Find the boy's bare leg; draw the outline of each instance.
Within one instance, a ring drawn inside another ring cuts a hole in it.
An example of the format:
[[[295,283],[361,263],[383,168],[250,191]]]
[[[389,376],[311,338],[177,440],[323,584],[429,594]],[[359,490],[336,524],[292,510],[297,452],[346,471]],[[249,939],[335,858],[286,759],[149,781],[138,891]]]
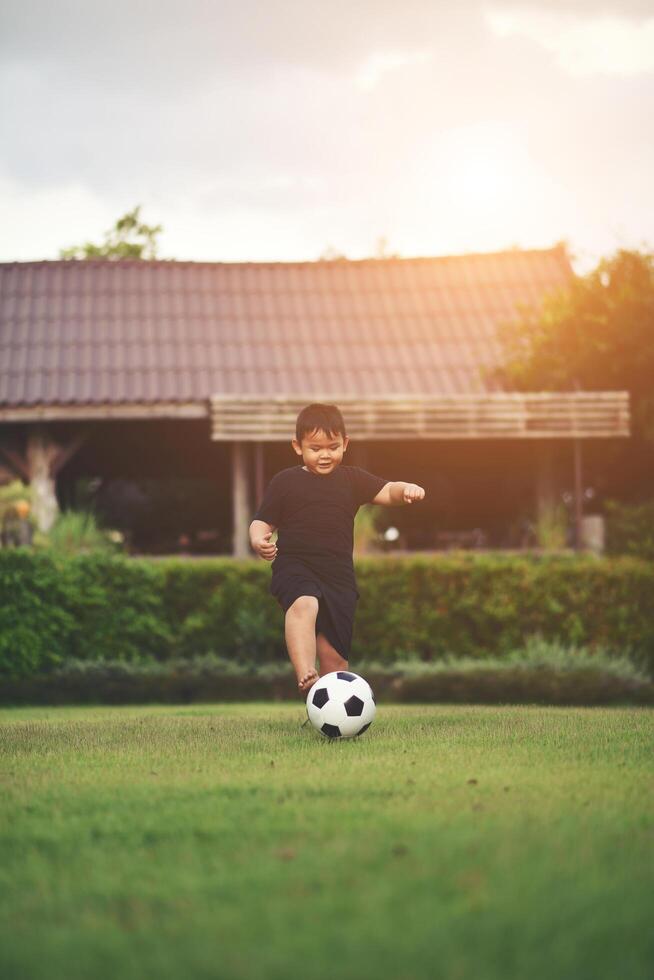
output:
[[[319,632],[316,639],[317,652],[320,666],[320,676],[335,671],[348,670],[348,661],[341,656],[335,649],[323,633]]]
[[[295,670],[299,689],[301,693],[306,693],[319,677],[316,667],[316,644],[315,625],[319,606],[318,599],[313,596],[300,596],[292,604],[287,611],[285,617],[285,636],[288,654]]]

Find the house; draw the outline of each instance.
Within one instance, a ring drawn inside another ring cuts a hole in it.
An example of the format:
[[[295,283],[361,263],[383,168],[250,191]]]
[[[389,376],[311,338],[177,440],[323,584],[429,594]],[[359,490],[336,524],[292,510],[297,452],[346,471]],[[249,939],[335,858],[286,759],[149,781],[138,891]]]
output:
[[[519,304],[538,305],[546,293],[565,286],[573,274],[564,247],[430,258],[284,263],[228,263],[88,260],[0,263],[0,460],[6,472],[32,484],[41,528],[51,526],[60,500],[70,501],[76,480],[192,477],[213,486],[214,518],[235,556],[250,554],[246,527],[272,473],[297,461],[289,447],[298,410],[310,401],[337,402],[343,411],[352,441],[348,461],[390,478],[422,482],[430,492],[415,524],[406,528],[408,541],[432,547],[434,525],[462,531],[488,526],[488,541],[506,542],[506,528],[520,507],[547,508],[559,491],[562,473],[572,475],[582,507],[581,445],[598,446],[629,434],[628,395],[624,392],[517,393],[503,379],[499,324],[515,317]]]

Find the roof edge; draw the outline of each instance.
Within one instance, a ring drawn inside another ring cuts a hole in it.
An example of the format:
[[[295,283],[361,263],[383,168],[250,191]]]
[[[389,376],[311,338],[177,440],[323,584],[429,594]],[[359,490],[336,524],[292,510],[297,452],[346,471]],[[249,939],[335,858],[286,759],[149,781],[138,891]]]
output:
[[[516,255],[533,256],[551,255],[558,253],[570,264],[567,248],[565,242],[559,242],[552,246],[537,249],[521,248],[511,248],[488,252],[467,252],[433,256],[423,255],[390,257],[386,258],[369,257],[350,259],[330,259],[275,261],[218,261],[163,259],[53,259],[0,261],[0,267],[73,266],[77,265],[94,266],[118,265],[136,267],[170,266],[214,267],[276,268],[329,266],[338,267],[357,265],[382,265],[418,263],[437,263],[447,261],[463,261],[471,259],[496,258],[503,256],[515,257]]]

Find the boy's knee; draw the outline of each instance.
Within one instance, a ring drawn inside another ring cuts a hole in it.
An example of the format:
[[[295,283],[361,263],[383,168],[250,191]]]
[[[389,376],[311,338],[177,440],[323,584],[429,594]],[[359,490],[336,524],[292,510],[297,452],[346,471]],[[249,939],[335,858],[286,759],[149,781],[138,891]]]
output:
[[[307,596],[299,596],[292,604],[287,611],[287,614],[300,615],[306,616],[313,615],[317,615],[319,604],[317,597],[305,595]]]

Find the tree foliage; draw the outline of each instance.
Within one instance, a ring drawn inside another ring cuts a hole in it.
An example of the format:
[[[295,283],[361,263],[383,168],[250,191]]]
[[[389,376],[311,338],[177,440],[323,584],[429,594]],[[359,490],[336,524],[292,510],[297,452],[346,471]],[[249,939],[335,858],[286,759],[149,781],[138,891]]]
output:
[[[60,250],[60,259],[155,259],[157,248],[156,236],[163,230],[161,225],[150,226],[141,221],[139,215],[141,206],[139,205],[119,218],[113,228],[105,234],[105,241],[99,245],[89,242],[82,245]]]
[[[594,270],[584,276],[575,277],[568,286],[546,297],[539,311],[522,305],[517,321],[502,326],[501,338],[506,354],[504,376],[520,390],[629,390],[631,398],[633,434],[654,441],[654,253],[619,249],[612,257],[602,259]]]

